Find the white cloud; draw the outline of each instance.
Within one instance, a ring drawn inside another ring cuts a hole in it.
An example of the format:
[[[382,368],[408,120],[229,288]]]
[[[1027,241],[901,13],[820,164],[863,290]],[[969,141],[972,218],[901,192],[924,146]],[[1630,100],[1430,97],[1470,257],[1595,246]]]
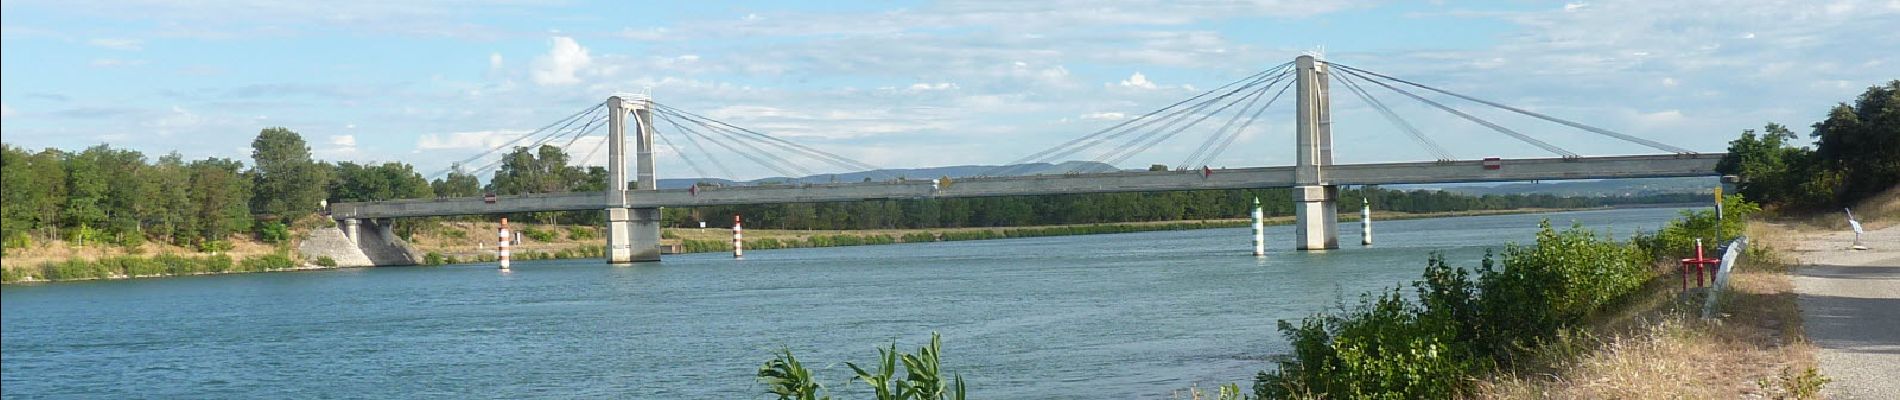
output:
[[[498,52],[490,53],[489,60],[489,66],[491,70],[497,70],[501,69],[504,65],[504,59],[502,55]]]
[[[104,48],[117,50],[134,51],[142,50],[143,41],[136,39],[114,38],[96,38],[88,41],[88,45]]]
[[[354,136],[355,135],[332,135],[327,138],[329,138],[329,142],[332,146],[343,147],[354,147],[358,144]]]
[[[426,134],[420,137],[416,145],[418,149],[429,150],[464,149],[486,149],[499,147],[531,131],[525,130],[494,130],[490,131],[456,132],[445,135],[431,134]]]
[[[1672,77],[1664,77],[1661,81],[1661,83],[1664,87],[1673,88],[1679,86],[1679,81]]]
[[[957,87],[956,83],[942,82],[937,83],[914,83],[908,88],[913,91],[938,91],[956,89]]]
[[[15,110],[3,102],[0,102],[0,118],[5,118],[13,116],[15,114]]]
[[[548,53],[536,59],[531,74],[532,81],[545,86],[556,85],[571,85],[581,82],[580,74],[593,63],[593,58],[587,49],[579,44],[571,37],[558,36],[551,39],[551,47]]]
[[[93,59],[90,65],[97,68],[107,68],[124,67],[139,66],[148,63],[143,60],[131,60],[111,58]]]
[[[1119,85],[1123,87],[1143,89],[1154,89],[1159,88],[1157,84],[1147,79],[1145,75],[1140,72],[1134,72],[1129,78],[1119,82]]]
[[[1563,5],[1563,12],[1574,12],[1580,10],[1589,6],[1589,3],[1567,3]]]
[[[1119,112],[1093,112],[1082,114],[1079,118],[1086,120],[1120,120],[1126,118],[1126,114]]]

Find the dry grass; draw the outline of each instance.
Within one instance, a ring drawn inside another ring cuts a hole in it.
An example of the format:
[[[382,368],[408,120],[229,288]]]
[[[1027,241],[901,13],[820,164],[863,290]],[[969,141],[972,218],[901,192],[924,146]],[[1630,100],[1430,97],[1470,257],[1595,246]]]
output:
[[[1731,290],[1724,295],[1719,317],[1705,321],[1694,315],[1701,301],[1676,301],[1673,286],[1660,285],[1655,304],[1636,304],[1628,314],[1607,320],[1586,333],[1546,348],[1544,352],[1558,355],[1545,358],[1543,371],[1508,373],[1481,381],[1475,397],[1507,399],[1551,398],[1566,399],[1687,399],[1794,398],[1801,385],[1800,373],[1814,368],[1816,347],[1804,340],[1800,316],[1788,271],[1776,260],[1754,260],[1733,275]]]
[[[160,242],[148,241],[135,248],[130,248],[106,244],[94,244],[81,247],[65,241],[36,242],[28,248],[6,250],[4,259],[0,259],[0,268],[12,269],[21,268],[38,268],[41,264],[77,259],[90,261],[102,258],[135,255],[182,254],[201,254],[194,248],[176,246]],[[274,245],[253,240],[245,235],[233,235],[229,241],[232,245],[232,249],[223,253],[239,259],[251,256],[270,254],[277,251]]]

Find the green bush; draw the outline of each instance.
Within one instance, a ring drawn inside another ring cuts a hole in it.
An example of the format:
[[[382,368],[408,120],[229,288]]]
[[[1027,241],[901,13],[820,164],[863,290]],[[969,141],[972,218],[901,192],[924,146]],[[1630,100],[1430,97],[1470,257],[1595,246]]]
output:
[[[901,241],[907,243],[932,242],[936,241],[936,237],[934,234],[926,232],[919,232],[915,233],[908,233],[901,236]]]
[[[1439,255],[1433,254],[1421,279],[1411,284],[1417,290],[1416,300],[1398,290],[1363,297],[1357,306],[1339,313],[1319,313],[1296,324],[1281,320],[1279,328],[1292,347],[1292,354],[1276,362],[1278,371],[1260,373],[1255,382],[1255,393],[1267,398],[1311,397],[1342,398],[1458,398],[1469,378],[1509,363],[1515,352],[1545,343],[1599,311],[1633,293],[1656,276],[1645,253],[1635,245],[1612,241],[1580,226],[1557,232],[1545,221],[1533,246],[1507,245],[1499,263],[1489,254],[1474,273],[1447,265]]]
[[[429,252],[424,255],[423,265],[433,266],[438,265],[444,265],[447,260],[440,252]]]
[[[285,254],[279,253],[273,253],[264,255],[249,257],[242,260],[239,266],[241,271],[246,272],[254,272],[277,271],[294,269],[297,265],[295,261]]]
[[[567,230],[567,236],[569,240],[577,241],[598,239],[600,236],[596,230],[590,227],[575,226],[577,227],[569,227]],[[664,231],[662,234],[663,238],[668,234]]]
[[[520,231],[524,237],[537,242],[552,242],[557,240],[555,233],[549,230],[545,230],[523,227]]]
[[[871,387],[875,400],[962,400],[966,398],[966,386],[960,374],[953,374],[947,380],[941,367],[941,337],[933,332],[931,342],[913,354],[898,352],[894,342],[889,348],[878,348],[879,363],[867,370],[854,363],[845,363],[856,375],[857,381]],[[757,380],[766,386],[768,394],[777,395],[780,400],[813,400],[830,398],[822,383],[794,357],[789,349],[784,349],[757,371]],[[898,380],[896,373],[901,364],[906,375]]]
[[[222,253],[231,250],[233,246],[229,241],[221,240],[204,240],[197,246],[199,251],[205,253]]]
[[[332,257],[328,256],[319,256],[314,260],[314,264],[319,266],[326,267],[335,267],[338,265],[336,261]]]
[[[284,243],[290,239],[289,227],[281,222],[269,222],[255,225],[256,229],[255,236],[261,241],[268,243]]]
[[[1718,228],[1718,221],[1714,210],[1683,210],[1679,219],[1673,220],[1653,234],[1639,234],[1631,240],[1655,260],[1670,261],[1693,257],[1694,245],[1697,239],[1703,240],[1705,249],[1711,252],[1722,244],[1715,238]],[[1722,215],[1719,228],[1722,241],[1731,240],[1745,233],[1747,219],[1761,211],[1757,204],[1745,200],[1739,195],[1724,196]]]

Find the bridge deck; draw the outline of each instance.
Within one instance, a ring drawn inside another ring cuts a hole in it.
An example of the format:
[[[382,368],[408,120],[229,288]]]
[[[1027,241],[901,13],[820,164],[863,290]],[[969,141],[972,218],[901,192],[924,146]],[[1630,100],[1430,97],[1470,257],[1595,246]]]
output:
[[[705,188],[695,194],[684,189],[624,192],[619,198],[611,198],[604,192],[586,192],[501,196],[492,204],[479,197],[405,200],[331,204],[333,218],[378,218],[443,216],[546,211],[597,210],[616,207],[642,208],[898,199],[978,197],[1061,194],[1287,187],[1294,185],[1293,167],[1261,167],[1217,170],[1206,176],[1200,171],[1123,172],[955,179],[948,185],[933,188],[932,180],[890,182],[745,186]],[[1501,169],[1485,170],[1481,161],[1424,162],[1336,165],[1323,168],[1321,181],[1333,185],[1366,185],[1657,177],[1715,176],[1714,165],[1724,154],[1704,154],[1522,159],[1501,160]]]

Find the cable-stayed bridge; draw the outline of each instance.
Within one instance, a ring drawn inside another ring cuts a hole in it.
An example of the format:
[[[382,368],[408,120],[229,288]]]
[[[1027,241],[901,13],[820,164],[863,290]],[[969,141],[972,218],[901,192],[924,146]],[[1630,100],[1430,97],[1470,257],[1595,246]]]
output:
[[[731,177],[733,173],[715,154],[734,154],[789,177],[817,175],[796,159],[851,171],[876,171],[875,166],[640,97],[618,96],[466,160],[473,161],[513,146],[533,147],[565,140],[568,147],[595,128],[606,127],[607,191],[344,203],[330,204],[331,214],[353,239],[360,220],[547,211],[605,210],[608,219],[607,252],[610,263],[660,260],[660,208],[718,205],[1158,191],[1290,187],[1296,189],[1296,249],[1337,249],[1336,202],[1339,185],[1363,185],[1614,178],[1712,176],[1722,154],[1696,153],[1674,146],[1349,66],[1304,56],[1156,110],[1026,156],[980,177],[936,180],[888,179],[862,183],[769,184],[658,190],[654,159],[656,140],[674,149],[699,177],[710,177],[701,161]],[[1339,165],[1333,164],[1330,101],[1333,78],[1435,157],[1436,161]],[[1396,93],[1501,135],[1553,153],[1552,158],[1460,160],[1372,94],[1374,88]],[[1295,165],[1213,170],[1203,166],[1226,151],[1237,137],[1291,90],[1295,114]],[[1592,157],[1581,155],[1415,92],[1420,90],[1662,151],[1657,154]],[[1207,131],[1197,148],[1172,171],[1129,171],[1016,176],[1019,164],[1061,162],[1082,153],[1095,154],[1094,161],[1116,164],[1192,130]],[[628,180],[628,133],[633,135],[633,180]],[[478,174],[503,162],[499,160],[472,171]]]

